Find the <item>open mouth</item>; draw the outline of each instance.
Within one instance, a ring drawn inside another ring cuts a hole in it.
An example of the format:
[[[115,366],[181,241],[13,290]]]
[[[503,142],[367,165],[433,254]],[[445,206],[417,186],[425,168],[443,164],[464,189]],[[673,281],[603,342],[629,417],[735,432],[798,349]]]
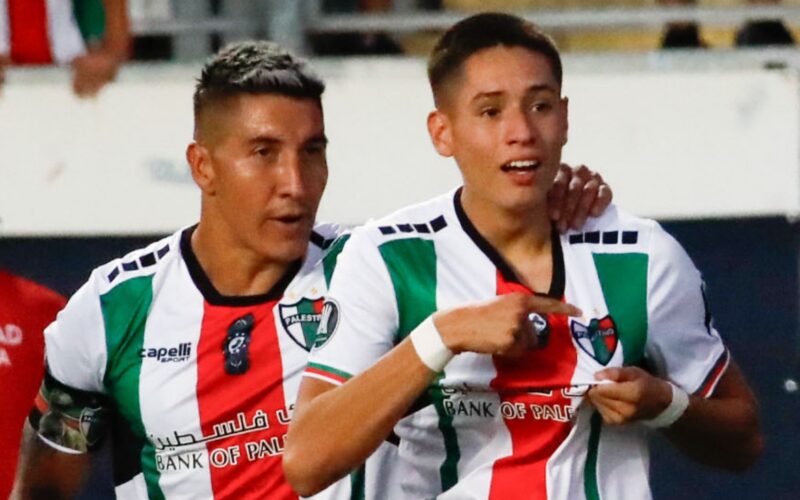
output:
[[[285,216],[275,217],[275,220],[285,224],[294,224],[302,221],[304,217],[301,215],[287,215]]]
[[[522,173],[535,171],[540,166],[540,162],[535,160],[516,160],[507,163],[501,166],[501,170],[505,172],[517,172]]]

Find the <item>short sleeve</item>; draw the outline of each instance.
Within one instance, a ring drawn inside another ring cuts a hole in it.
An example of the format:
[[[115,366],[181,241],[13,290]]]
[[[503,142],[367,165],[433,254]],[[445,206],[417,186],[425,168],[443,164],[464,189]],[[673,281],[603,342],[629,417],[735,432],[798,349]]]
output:
[[[340,384],[371,366],[382,356],[394,347],[398,321],[398,314],[391,280],[378,248],[366,232],[367,228],[361,228],[353,233],[338,257],[323,310],[320,326],[314,348],[311,353],[305,376],[321,379],[334,384]]]
[[[719,334],[714,327],[706,299],[701,275],[685,251],[677,241],[656,224],[652,234],[648,275],[648,337],[646,347],[646,355],[660,376],[668,379],[688,392],[706,397],[710,396],[727,368],[730,356]]]
[[[102,381],[104,376],[106,356],[104,328],[97,285],[98,275],[96,271],[90,280],[75,293],[53,323],[45,331],[45,347],[47,367],[44,380],[35,401],[35,405],[29,420],[41,439],[53,448],[69,453],[84,453],[97,445],[106,433],[110,408]]]

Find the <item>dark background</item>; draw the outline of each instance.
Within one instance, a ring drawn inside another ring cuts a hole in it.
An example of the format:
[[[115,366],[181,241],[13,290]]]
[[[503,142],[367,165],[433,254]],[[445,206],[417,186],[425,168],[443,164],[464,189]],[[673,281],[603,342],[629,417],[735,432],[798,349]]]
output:
[[[652,457],[652,483],[655,498],[729,499],[733,498],[800,499],[800,492],[795,485],[800,464],[800,392],[793,395],[785,392],[783,387],[786,377],[800,377],[798,323],[798,260],[800,253],[800,231],[785,218],[762,218],[663,222],[664,226],[682,243],[704,275],[715,322],[760,400],[762,423],[766,444],[762,458],[753,469],[741,475],[728,474],[695,464],[683,458],[661,438],[655,439]],[[0,266],[44,284],[66,295],[73,293],[86,279],[92,268],[157,239],[160,235],[130,237],[0,238]],[[95,485],[91,485],[84,498],[101,498],[110,494],[107,488],[109,460],[96,460]]]

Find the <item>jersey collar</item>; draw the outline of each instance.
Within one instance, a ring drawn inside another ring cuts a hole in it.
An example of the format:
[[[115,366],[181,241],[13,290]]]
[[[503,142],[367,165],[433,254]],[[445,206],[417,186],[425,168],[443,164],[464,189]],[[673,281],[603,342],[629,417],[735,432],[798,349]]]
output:
[[[482,236],[469,219],[463,207],[461,200],[462,187],[454,193],[454,208],[459,221],[463,229],[476,245],[496,267],[506,281],[516,283],[529,289],[517,275],[509,264],[495,248]],[[553,266],[553,273],[549,290],[546,294],[534,292],[538,295],[544,295],[559,299],[563,297],[565,286],[565,270],[560,235],[553,224],[551,231],[551,242]]]
[[[252,306],[280,299],[286,289],[302,266],[302,259],[293,262],[282,278],[267,292],[263,294],[239,296],[229,296],[223,295],[215,288],[200,264],[191,246],[191,236],[198,225],[194,225],[184,230],[181,235],[180,246],[182,255],[192,280],[207,302],[212,305],[225,306]]]

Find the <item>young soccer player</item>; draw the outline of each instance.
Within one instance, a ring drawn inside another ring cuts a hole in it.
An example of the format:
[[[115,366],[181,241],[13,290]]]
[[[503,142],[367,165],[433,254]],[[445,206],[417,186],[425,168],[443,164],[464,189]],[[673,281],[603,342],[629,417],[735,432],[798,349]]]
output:
[[[455,160],[463,177],[463,187],[356,229],[339,258],[332,280],[321,326],[302,384],[283,462],[287,478],[300,494],[314,493],[359,464],[392,430],[400,437],[399,477],[404,498],[462,498],[638,499],[649,498],[647,429],[662,428],[681,447],[704,462],[735,469],[747,467],[759,453],[761,440],[753,396],[713,326],[703,300],[701,277],[682,248],[658,224],[612,208],[577,230],[559,236],[547,216],[546,202],[568,134],[568,100],[561,94],[562,68],[558,51],[548,37],[523,19],[503,14],[480,14],[459,22],[441,37],[429,61],[429,75],[436,105],[427,124],[436,151]]]

